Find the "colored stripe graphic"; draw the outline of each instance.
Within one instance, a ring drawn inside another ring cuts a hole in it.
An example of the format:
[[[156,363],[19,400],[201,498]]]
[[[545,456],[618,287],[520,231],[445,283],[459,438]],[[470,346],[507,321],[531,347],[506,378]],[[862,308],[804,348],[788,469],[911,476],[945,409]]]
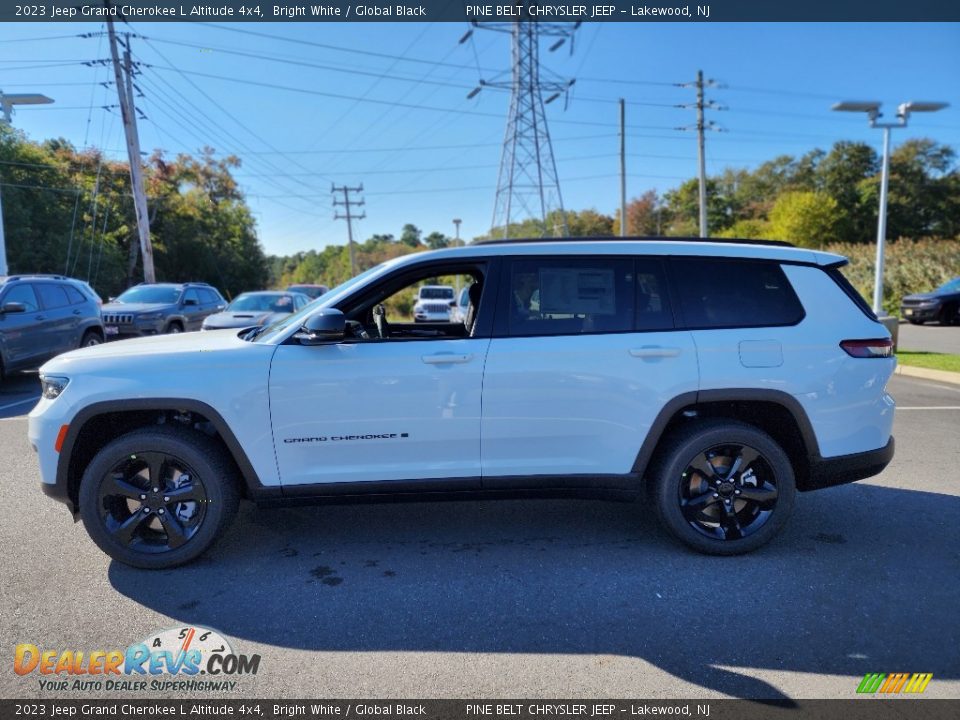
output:
[[[915,673],[903,691],[905,693],[923,693],[932,678],[932,673]]]
[[[932,678],[932,673],[893,673],[889,674],[883,673],[867,673],[861,681],[856,690],[857,694],[872,694],[876,693],[889,694],[907,693],[914,694],[923,693]]]
[[[886,678],[886,674],[876,673],[867,673],[857,688],[856,693],[871,694],[875,693],[882,683]]]

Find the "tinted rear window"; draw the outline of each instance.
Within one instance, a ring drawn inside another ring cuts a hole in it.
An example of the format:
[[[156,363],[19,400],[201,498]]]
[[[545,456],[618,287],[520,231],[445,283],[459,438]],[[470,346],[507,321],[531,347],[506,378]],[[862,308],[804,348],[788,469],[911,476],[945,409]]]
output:
[[[800,302],[779,265],[774,262],[717,258],[687,258],[673,257],[671,261],[673,276],[685,325],[689,328],[759,327],[794,325],[803,318],[804,312]]]

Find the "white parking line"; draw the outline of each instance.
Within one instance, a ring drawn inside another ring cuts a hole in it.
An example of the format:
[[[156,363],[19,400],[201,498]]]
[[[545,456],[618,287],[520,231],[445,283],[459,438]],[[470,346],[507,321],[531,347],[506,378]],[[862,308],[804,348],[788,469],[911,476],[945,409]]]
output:
[[[960,410],[960,404],[955,406],[905,406],[903,407],[899,406],[895,409],[898,411],[905,410]]]
[[[30,398],[12,403],[6,405],[0,406],[0,411],[17,406],[30,402],[36,403],[41,398],[38,396],[36,397]]]

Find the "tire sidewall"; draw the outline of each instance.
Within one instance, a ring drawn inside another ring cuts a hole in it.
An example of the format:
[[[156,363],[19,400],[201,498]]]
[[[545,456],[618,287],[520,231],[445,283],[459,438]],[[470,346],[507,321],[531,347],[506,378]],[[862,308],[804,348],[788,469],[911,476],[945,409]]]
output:
[[[236,510],[236,492],[227,486],[231,479],[223,476],[214,459],[219,450],[203,436],[192,437],[193,432],[159,426],[132,432],[113,441],[99,451],[83,473],[79,493],[80,515],[88,533],[101,550],[116,560],[135,567],[150,569],[168,568],[186,563],[196,558],[210,546]],[[179,460],[200,476],[207,496],[207,505],[202,523],[195,535],[179,548],[159,553],[144,553],[135,551],[116,542],[105,527],[99,513],[99,490],[106,474],[117,462],[131,455],[146,452],[161,452]]]
[[[654,499],[661,522],[680,541],[701,552],[718,555],[734,555],[752,551],[769,542],[782,528],[792,512],[796,491],[794,470],[785,452],[769,435],[754,427],[737,421],[706,421],[674,436],[664,455],[662,462],[657,466],[654,481]],[[714,446],[724,444],[747,444],[759,451],[772,470],[778,493],[777,503],[772,514],[761,528],[747,537],[729,541],[709,538],[693,528],[683,516],[679,503],[679,488],[682,474],[696,455]]]

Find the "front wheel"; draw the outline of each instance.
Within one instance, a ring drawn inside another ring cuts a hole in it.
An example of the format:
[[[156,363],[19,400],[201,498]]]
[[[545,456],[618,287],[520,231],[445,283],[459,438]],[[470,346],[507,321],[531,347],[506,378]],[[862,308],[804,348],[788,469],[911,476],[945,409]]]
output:
[[[752,551],[767,543],[785,524],[792,510],[795,494],[795,476],[790,460],[782,449],[769,435],[750,425],[732,420],[708,420],[679,431],[668,439],[653,470],[654,498],[661,522],[678,540],[703,553],[718,555],[734,555]]]
[[[152,426],[123,435],[100,450],[84,472],[79,491],[80,514],[89,535],[103,551],[116,560],[135,567],[153,569],[167,568],[186,563],[201,555],[227,527],[237,511],[239,494],[233,465],[223,447],[194,431],[168,426]]]

